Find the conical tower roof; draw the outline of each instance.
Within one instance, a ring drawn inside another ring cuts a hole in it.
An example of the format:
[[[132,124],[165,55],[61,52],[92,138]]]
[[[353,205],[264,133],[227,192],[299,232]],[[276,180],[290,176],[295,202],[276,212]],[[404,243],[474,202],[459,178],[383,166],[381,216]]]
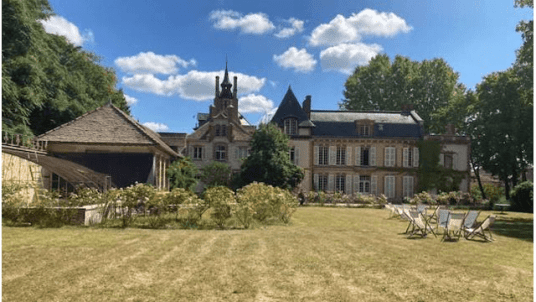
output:
[[[302,108],[292,90],[290,85],[285,95],[278,108],[271,121],[277,123],[281,127],[283,127],[283,122],[286,118],[290,118],[290,117],[298,119],[298,124],[304,121],[308,121],[309,119],[306,113]]]

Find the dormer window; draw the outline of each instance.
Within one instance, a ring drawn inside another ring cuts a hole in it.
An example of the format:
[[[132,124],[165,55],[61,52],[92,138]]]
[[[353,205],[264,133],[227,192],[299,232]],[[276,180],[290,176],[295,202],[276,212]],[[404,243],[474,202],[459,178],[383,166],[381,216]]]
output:
[[[288,118],[284,120],[284,133],[288,135],[296,135],[297,133],[297,119],[295,118]]]
[[[374,120],[364,119],[362,120],[356,120],[355,122],[356,132],[357,132],[359,136],[368,137],[373,136],[374,122]]]

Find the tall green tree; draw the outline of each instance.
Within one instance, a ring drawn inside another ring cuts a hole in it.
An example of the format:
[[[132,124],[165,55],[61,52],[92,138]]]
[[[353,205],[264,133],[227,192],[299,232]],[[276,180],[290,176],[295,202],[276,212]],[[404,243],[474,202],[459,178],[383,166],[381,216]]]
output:
[[[206,188],[220,186],[230,186],[232,172],[228,164],[216,161],[212,161],[209,165],[204,166],[201,170],[201,175],[200,179],[204,184]]]
[[[436,133],[444,133],[444,126],[431,117],[439,110],[447,106],[453,100],[465,94],[465,87],[458,82],[458,74],[442,59],[425,60],[421,62],[411,61],[408,57],[396,56],[392,63],[387,55],[381,54],[373,58],[367,66],[358,66],[352,75],[346,80],[344,94],[345,98],[338,106],[344,110],[382,110],[399,111],[403,105],[411,104],[424,121],[425,131],[432,131]]]
[[[45,20],[54,14],[47,0],[2,0],[2,123],[3,130],[18,132],[40,134],[110,101],[129,114],[129,110],[122,91],[115,88],[116,80],[113,70],[99,65],[99,57],[69,43],[64,37],[46,33],[39,20]]]
[[[196,165],[192,161],[189,157],[184,157],[175,161],[168,167],[167,172],[170,183],[170,189],[181,188],[186,189],[192,192],[195,192],[195,189],[198,182],[197,175],[199,171]]]
[[[532,163],[533,150],[533,109],[531,105],[526,104],[519,90],[520,78],[516,77],[515,69],[511,68],[504,72],[495,72],[485,77],[482,83],[476,86],[479,103],[475,119],[471,124],[473,141],[472,139],[474,161],[480,165],[486,170],[497,176],[504,182],[506,197],[509,198],[510,184],[515,186],[524,169]]]
[[[275,124],[262,124],[255,132],[250,143],[251,149],[251,154],[246,158],[241,167],[240,180],[242,186],[246,185],[255,181],[286,189],[293,189],[303,180],[304,174],[303,170],[292,163],[289,156],[288,137]]]

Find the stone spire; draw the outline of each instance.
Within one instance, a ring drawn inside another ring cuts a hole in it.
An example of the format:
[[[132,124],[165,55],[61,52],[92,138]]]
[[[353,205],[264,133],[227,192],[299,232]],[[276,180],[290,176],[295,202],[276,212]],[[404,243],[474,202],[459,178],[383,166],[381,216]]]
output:
[[[233,96],[231,90],[232,85],[229,79],[229,77],[227,65],[227,60],[226,62],[226,66],[224,78],[221,84],[222,90],[220,96],[222,98],[229,98],[229,99],[233,98]]]

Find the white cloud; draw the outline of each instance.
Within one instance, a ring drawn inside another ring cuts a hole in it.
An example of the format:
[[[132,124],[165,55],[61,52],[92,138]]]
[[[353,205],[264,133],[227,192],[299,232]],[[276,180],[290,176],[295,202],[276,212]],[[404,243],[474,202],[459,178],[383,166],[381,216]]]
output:
[[[188,61],[184,60],[177,56],[173,55],[158,55],[152,52],[141,52],[137,55],[129,57],[119,57],[114,62],[123,72],[137,74],[141,73],[162,74],[173,74],[178,72],[178,66],[185,68],[189,66],[194,66],[198,63],[193,59]]]
[[[132,76],[122,77],[122,83],[130,88],[139,91],[153,93],[159,95],[163,95],[167,96],[178,95],[182,98],[199,101],[204,101],[214,98],[215,80],[215,76],[219,76],[222,81],[224,72],[225,71],[205,72],[193,70],[183,75],[172,75],[163,80],[158,78],[151,74],[136,74]],[[267,78],[259,78],[239,73],[229,72],[231,82],[234,76],[238,76],[238,94],[246,94],[258,91],[264,86]]]
[[[153,122],[146,122],[142,124],[142,125],[156,132],[161,132],[170,130],[169,129],[169,128],[166,124]]]
[[[237,12],[230,10],[217,10],[210,13],[209,19],[214,22],[213,26],[218,29],[231,30],[240,29],[241,33],[254,34],[263,34],[272,31],[275,27],[266,14],[262,13],[251,13],[244,16]]]
[[[295,69],[295,71],[304,72],[309,72],[313,70],[317,62],[311,54],[307,53],[306,49],[299,50],[294,47],[290,47],[287,51],[280,55],[274,55],[273,60],[281,67],[286,69],[291,68]]]
[[[363,35],[391,37],[399,33],[406,33],[412,30],[411,26],[407,25],[406,21],[402,18],[393,13],[378,12],[371,9],[365,9],[347,18],[339,14],[327,24],[321,24],[313,30],[309,38],[309,42],[311,46],[328,45],[332,45],[351,42],[360,41]]]
[[[303,32],[304,28],[304,21],[298,19],[292,18],[291,18],[285,22],[288,22],[291,26],[292,27],[287,27],[282,29],[277,33],[273,36],[275,36],[282,39],[284,38],[288,38],[298,33],[299,33]]]
[[[242,113],[264,113],[271,112],[274,106],[273,100],[268,99],[261,95],[249,94],[239,98],[239,111]]]
[[[58,15],[49,17],[47,20],[39,20],[42,24],[45,31],[50,34],[54,34],[58,35],[63,36],[71,43],[76,46],[80,46],[87,40],[93,40],[93,34],[90,30],[86,30],[86,32],[84,36],[81,35],[79,30],[77,26],[64,18]]]
[[[355,44],[340,44],[321,51],[320,58],[321,65],[323,70],[334,70],[342,72],[346,74],[351,74],[357,65],[361,66],[367,65],[371,58],[372,58],[382,51],[382,47],[377,44],[373,44],[369,45],[361,43],[357,43]]]
[[[278,108],[277,107],[273,108],[273,109],[262,116],[257,123],[258,125],[261,124],[265,124],[269,123],[275,114]]]
[[[139,101],[135,98],[125,94],[124,95],[127,105],[131,106],[137,104],[138,102]]]

